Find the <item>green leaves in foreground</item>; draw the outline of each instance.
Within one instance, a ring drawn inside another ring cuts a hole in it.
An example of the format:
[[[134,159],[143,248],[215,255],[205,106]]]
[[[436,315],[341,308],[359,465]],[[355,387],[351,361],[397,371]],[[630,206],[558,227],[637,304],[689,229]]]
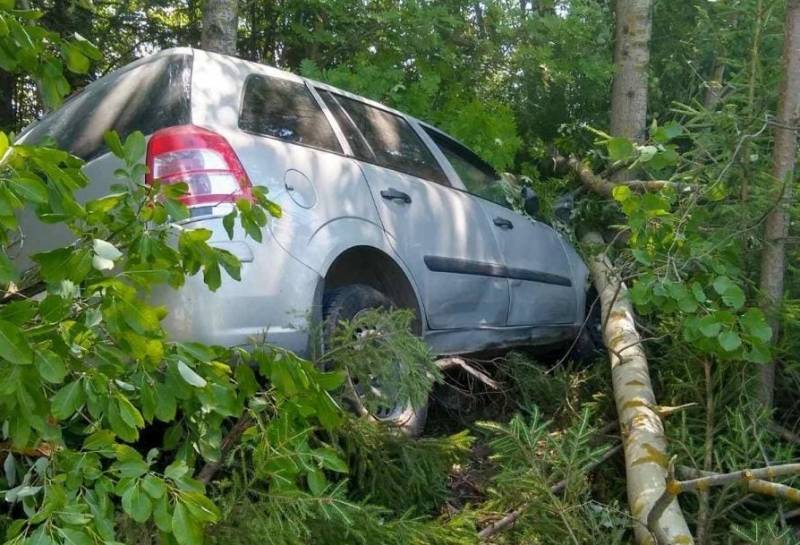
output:
[[[38,287],[41,297],[13,299],[0,307],[0,441],[10,444],[15,454],[5,458],[5,480],[0,480],[0,491],[15,518],[7,533],[8,543],[29,545],[117,543],[119,522],[126,518],[134,524],[153,522],[167,542],[189,545],[201,543],[205,525],[218,521],[219,513],[194,475],[197,466],[222,459],[221,443],[229,422],[256,406],[295,416],[282,424],[288,433],[336,424],[340,411],[323,386],[324,375],[299,358],[282,357],[281,371],[273,364],[278,353],[257,355],[263,378],[280,378],[252,404],[262,387],[249,365],[254,355],[243,350],[169,341],[161,323],[168,310],[148,302],[147,293],[159,285],[181,286],[189,276],[201,273],[211,291],[222,284],[222,269],[236,281],[241,265],[235,256],[211,245],[211,231],[175,223],[188,217],[188,209],[179,201],[186,191],[185,183],[143,185],[145,140],[141,133],[133,133],[122,142],[116,134],[105,135],[107,144],[125,165],[116,171],[111,194],[79,204],[73,193],[87,184],[81,161],[61,151],[38,147],[11,146],[3,134],[0,168],[0,241],[7,244],[17,227],[17,210],[27,207],[44,223],[59,223],[71,231],[74,241],[69,247],[55,248],[32,256],[37,271],[23,288]],[[264,225],[268,213],[277,214],[261,189],[248,209],[247,233]],[[20,275],[4,251],[0,251],[0,281],[7,290]],[[89,50],[85,44],[65,52],[74,68],[83,70]],[[140,451],[136,441],[148,429],[148,449]]]

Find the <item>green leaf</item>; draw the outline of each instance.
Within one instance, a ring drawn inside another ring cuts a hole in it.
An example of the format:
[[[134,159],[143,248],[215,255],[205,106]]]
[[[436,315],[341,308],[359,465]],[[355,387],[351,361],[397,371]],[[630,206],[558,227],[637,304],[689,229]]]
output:
[[[767,322],[764,314],[760,309],[754,308],[749,308],[739,319],[739,321],[744,333],[749,336],[753,337],[765,343],[772,339],[772,330]]]
[[[744,291],[738,286],[734,285],[725,292],[722,296],[723,302],[730,307],[737,310],[743,307],[746,299]]]
[[[67,264],[72,256],[73,252],[68,248],[60,248],[52,251],[35,254],[31,257],[40,267],[40,271],[44,280],[49,283],[56,284],[67,277],[69,270]]]
[[[612,161],[620,161],[627,160],[633,157],[635,153],[635,148],[632,142],[626,138],[622,137],[615,137],[608,140],[606,144],[608,150],[609,156]]]
[[[623,185],[618,185],[613,188],[612,193],[613,198],[618,202],[623,203],[631,197],[632,193],[631,188],[627,186]]]
[[[178,501],[175,506],[172,518],[172,522],[173,534],[179,545],[202,545],[202,529],[198,523],[192,518],[191,514],[187,508],[182,502]]]
[[[54,417],[61,420],[68,418],[73,415],[80,406],[84,403],[85,397],[81,382],[78,380],[67,384],[60,389],[51,400],[51,412]]]
[[[152,511],[152,503],[150,498],[142,489],[138,482],[131,487],[122,495],[122,505],[125,512],[136,522],[142,523],[149,519]]]
[[[44,204],[48,202],[48,193],[46,185],[41,180],[30,177],[16,178],[12,179],[11,187],[15,194],[27,201],[38,204]]]
[[[187,492],[182,494],[182,499],[194,519],[200,522],[208,522],[213,523],[218,521],[220,516],[219,510],[209,498],[198,492]]]
[[[181,360],[178,360],[177,369],[181,377],[189,384],[198,388],[203,388],[207,385],[207,381],[193,370],[185,363]]]
[[[173,221],[181,221],[189,218],[190,214],[188,207],[182,203],[171,199],[166,199],[163,204],[168,214]]]
[[[235,218],[237,217],[237,211],[234,207],[231,212],[223,217],[223,226],[229,238],[229,239],[233,239],[234,233]]]
[[[84,74],[88,72],[90,67],[90,61],[83,53],[80,49],[69,44],[66,44],[62,50],[62,55],[66,63],[68,71],[79,74]]]
[[[736,332],[728,330],[719,335],[718,340],[720,345],[725,351],[730,352],[734,351],[740,347],[742,343],[739,336]]]
[[[715,290],[719,295],[723,295],[728,290],[735,286],[733,282],[729,277],[725,276],[719,276],[713,281],[713,286]]]
[[[66,368],[62,358],[54,352],[46,350],[37,351],[35,355],[35,364],[39,373],[45,381],[54,384],[62,383],[66,375]]]
[[[161,479],[153,475],[147,475],[142,481],[142,487],[152,499],[159,499],[165,495],[167,491],[166,483]]]
[[[134,131],[127,137],[123,146],[124,152],[124,157],[127,163],[132,164],[139,162],[145,152],[145,138],[142,132],[138,131]]]
[[[121,141],[119,135],[116,131],[107,131],[104,135],[104,140],[107,146],[115,156],[121,158],[125,158],[125,152]]]
[[[176,460],[165,468],[164,473],[165,477],[176,481],[180,479],[184,476],[189,472],[189,468],[185,461],[181,460]]]
[[[349,469],[345,461],[340,458],[337,452],[333,449],[328,447],[320,448],[313,451],[314,456],[319,460],[323,467],[332,471],[340,473],[348,473]]]
[[[8,137],[4,132],[0,131],[0,159],[2,159],[6,152],[9,148],[9,141]],[[0,7],[2,7],[3,0],[0,0]],[[14,0],[10,0],[12,5]]]
[[[324,474],[320,469],[312,468],[307,474],[307,480],[309,488],[314,496],[321,496],[327,488],[328,484]]]
[[[0,250],[0,285],[6,285],[10,282],[15,282],[18,278],[18,274],[15,266],[4,250]]]
[[[126,396],[119,396],[117,399],[120,417],[122,418],[125,423],[134,428],[144,428],[144,419],[139,411],[130,401]]]
[[[714,337],[718,336],[721,329],[721,324],[714,315],[710,315],[702,318],[698,323],[699,329],[702,334],[707,337]]]
[[[702,287],[697,281],[691,284],[691,289],[696,301],[699,303],[704,303],[707,299],[706,295]]]
[[[15,364],[24,365],[33,363],[33,351],[22,333],[22,330],[17,326],[5,320],[0,320],[0,358]]]

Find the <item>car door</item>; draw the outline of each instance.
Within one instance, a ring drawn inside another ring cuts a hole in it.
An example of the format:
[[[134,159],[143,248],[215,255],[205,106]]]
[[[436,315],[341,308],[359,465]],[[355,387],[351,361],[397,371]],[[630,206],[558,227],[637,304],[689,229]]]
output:
[[[506,192],[494,169],[463,145],[435,129],[424,127],[426,131],[485,214],[485,221],[490,225],[501,252],[502,274],[508,278],[510,293],[510,305],[507,325],[512,326],[573,323],[576,319],[577,303],[570,265],[559,234],[546,224],[513,211],[506,201]]]
[[[482,269],[497,267],[500,259],[500,250],[492,232],[485,223],[480,205],[466,194],[450,188],[448,180],[431,153],[405,118],[392,112],[356,99],[318,89],[336,118],[364,172],[382,223],[392,246],[411,272],[420,291],[430,329],[449,329],[505,325],[509,302],[507,281],[503,278],[482,275]]]

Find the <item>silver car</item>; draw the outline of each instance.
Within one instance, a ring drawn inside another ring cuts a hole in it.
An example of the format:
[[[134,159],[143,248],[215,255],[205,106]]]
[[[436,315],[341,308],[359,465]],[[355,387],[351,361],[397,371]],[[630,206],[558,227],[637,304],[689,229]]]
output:
[[[354,316],[360,309],[389,305],[415,310],[420,334],[436,354],[456,354],[503,347],[548,344],[574,338],[584,319],[588,270],[574,248],[548,225],[515,212],[508,206],[494,169],[464,145],[434,127],[371,100],[270,67],[199,50],[169,49],[135,62],[97,80],[22,136],[29,143],[50,134],[60,146],[87,160],[86,173],[93,183],[83,192],[86,199],[107,194],[119,161],[104,147],[103,132],[116,129],[122,136],[138,129],[148,135],[147,163],[152,176],[167,182],[177,178],[190,184],[191,225],[212,229],[214,244],[233,252],[243,263],[240,282],[226,278],[214,294],[195,276],[180,290],[165,289],[156,295],[171,311],[164,324],[173,337],[229,346],[250,344],[257,337],[301,353],[309,353],[316,324]],[[237,231],[230,241],[221,224],[242,177],[269,189],[269,196],[283,208],[283,217],[272,221],[260,244]],[[25,256],[71,242],[68,233],[38,226],[30,219],[23,227]],[[408,411],[390,412],[386,419],[404,422]]]

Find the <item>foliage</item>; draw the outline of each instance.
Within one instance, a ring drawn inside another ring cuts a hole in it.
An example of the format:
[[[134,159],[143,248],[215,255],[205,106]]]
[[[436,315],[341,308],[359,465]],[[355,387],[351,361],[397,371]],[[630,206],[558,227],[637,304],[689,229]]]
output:
[[[550,422],[544,420],[537,406],[528,408],[528,418],[517,414],[506,424],[483,422],[478,427],[488,435],[488,443],[492,451],[490,459],[499,468],[488,491],[491,495],[486,507],[507,511],[529,503],[518,524],[508,537],[507,543],[531,542],[544,543],[585,542],[626,543],[629,521],[618,505],[601,503],[591,500],[586,469],[610,447],[597,444],[596,431],[592,426],[593,414],[589,409],[584,409],[571,426],[557,432],[550,432]],[[550,488],[560,483],[564,489],[554,493]]]
[[[360,313],[353,320],[339,324],[332,337],[330,349],[324,354],[320,363],[324,367],[330,367],[346,370],[350,384],[354,385],[359,399],[371,414],[395,400],[419,409],[427,403],[428,395],[434,383],[441,380],[441,373],[435,363],[428,346],[411,332],[411,325],[415,317],[413,312],[408,310],[397,310],[392,312],[376,309]]]
[[[414,440],[401,433],[389,433],[371,421],[350,419],[336,431],[337,439],[346,454],[350,468],[350,480],[351,494],[356,498],[389,507],[396,514],[411,513],[422,515],[432,513],[450,495],[449,482],[450,469],[455,465],[465,463],[474,439],[465,431],[448,437],[428,437]]]

